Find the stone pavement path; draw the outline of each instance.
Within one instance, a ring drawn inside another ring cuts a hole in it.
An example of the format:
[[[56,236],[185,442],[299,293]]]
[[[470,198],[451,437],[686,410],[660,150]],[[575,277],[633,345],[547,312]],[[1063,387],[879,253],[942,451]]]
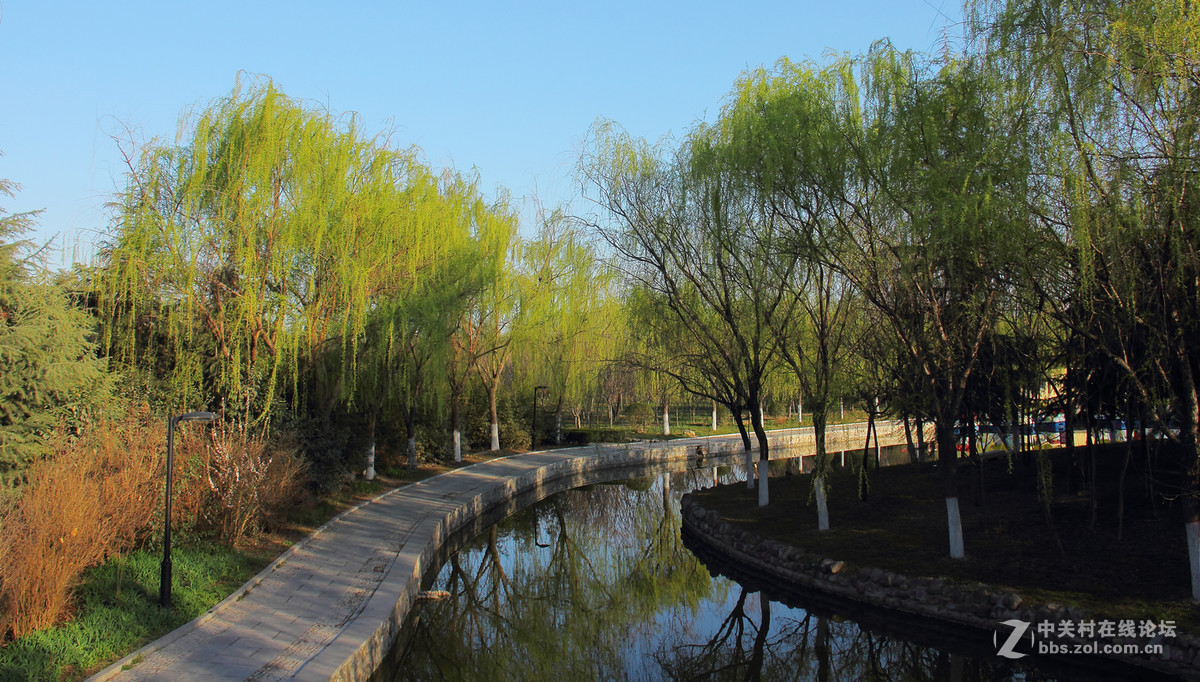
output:
[[[407,587],[410,576],[417,575],[421,556],[436,524],[462,503],[511,479],[554,463],[595,454],[591,447],[501,458],[460,469],[391,491],[341,515],[292,548],[238,592],[197,619],[94,676],[93,680],[152,680],[223,679],[274,680],[290,678],[327,680],[336,675],[342,663],[360,647],[362,641],[339,642],[389,576],[401,587]],[[389,594],[380,598],[395,601],[399,595]],[[375,611],[395,605],[382,604]]]

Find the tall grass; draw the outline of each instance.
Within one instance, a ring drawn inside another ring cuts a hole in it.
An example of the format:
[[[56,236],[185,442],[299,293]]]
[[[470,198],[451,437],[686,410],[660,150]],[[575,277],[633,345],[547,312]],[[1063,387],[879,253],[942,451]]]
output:
[[[153,528],[162,529],[161,507],[166,425],[144,409],[118,421],[100,421],[76,438],[55,437],[51,456],[33,466],[19,495],[0,512],[0,643],[55,625],[79,610],[71,592],[83,571],[143,544]],[[212,429],[190,429],[178,440],[175,479],[178,483],[173,527],[196,536],[215,537],[227,545],[276,523],[303,492],[304,468],[293,440],[269,440],[219,423]]]
[[[145,533],[159,495],[163,430],[143,414],[135,414],[120,422],[99,423],[73,441],[64,435],[53,438],[51,455],[31,468],[21,494],[0,516],[0,636],[7,632],[16,638],[30,631],[48,627],[65,615],[69,604],[70,588],[84,569],[131,547]]]

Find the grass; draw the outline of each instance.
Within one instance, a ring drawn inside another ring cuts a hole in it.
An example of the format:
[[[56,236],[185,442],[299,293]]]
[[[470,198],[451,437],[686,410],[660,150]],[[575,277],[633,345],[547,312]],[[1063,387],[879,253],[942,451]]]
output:
[[[30,633],[8,644],[0,653],[0,679],[41,680],[76,679],[93,672],[131,651],[197,617],[257,573],[272,558],[233,550],[211,543],[198,543],[174,547],[172,554],[174,579],[173,608],[163,609],[158,606],[161,553],[148,549],[140,550],[87,570],[75,592],[74,618],[58,626]]]
[[[1052,526],[1036,496],[1033,475],[1018,465],[1012,473],[1005,458],[987,462],[981,503],[978,467],[960,469],[958,486],[967,557],[961,560],[949,559],[942,475],[927,465],[887,467],[871,474],[868,501],[858,501],[858,478],[850,471],[836,471],[830,479],[830,532],[818,533],[815,504],[810,501],[811,480],[806,474],[771,480],[771,504],[758,508],[756,493],[739,484],[698,492],[702,505],[759,534],[853,566],[877,567],[910,575],[939,576],[962,582],[980,582],[1019,593],[1027,603],[1055,603],[1078,606],[1108,618],[1174,619],[1181,629],[1200,633],[1200,607],[1191,600],[1185,533],[1177,515],[1152,506],[1140,481],[1127,481],[1126,521],[1119,541],[1114,496],[1101,496],[1096,525],[1092,525],[1089,497],[1061,489],[1052,506]],[[1112,467],[1102,467],[1100,480],[1115,483],[1117,475]],[[1111,464],[1122,446],[1111,449],[1107,461]],[[1060,472],[1055,478],[1065,484],[1066,476]]]

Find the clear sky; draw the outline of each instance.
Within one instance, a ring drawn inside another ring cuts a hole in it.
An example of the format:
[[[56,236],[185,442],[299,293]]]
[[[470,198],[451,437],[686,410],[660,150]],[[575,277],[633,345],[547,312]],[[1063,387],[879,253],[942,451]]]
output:
[[[947,34],[956,45],[962,11],[958,0],[895,0],[678,2],[611,0],[607,2],[462,2],[219,0],[200,2],[0,0],[0,176],[24,186],[15,199],[0,197],[0,205],[8,212],[43,209],[34,238],[66,247],[50,264],[89,259],[94,235],[109,223],[106,203],[123,180],[124,166],[115,137],[131,129],[136,139],[174,141],[181,113],[231,92],[239,71],[268,76],[289,96],[316,101],[336,112],[357,112],[365,133],[390,132],[394,146],[419,145],[431,167],[477,168],[486,192],[503,185],[518,199],[536,196],[547,206],[575,196],[574,169],[585,134],[598,117],[613,119],[632,134],[653,140],[668,134],[682,134],[698,121],[713,121],[739,73],[781,58],[821,60],[828,52],[863,52],[878,38],[889,37],[897,47],[938,52]]]

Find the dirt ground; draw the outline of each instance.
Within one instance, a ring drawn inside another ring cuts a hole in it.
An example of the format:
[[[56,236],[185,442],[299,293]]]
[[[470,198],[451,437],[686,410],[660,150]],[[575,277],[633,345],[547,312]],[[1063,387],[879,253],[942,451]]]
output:
[[[1200,607],[1191,601],[1185,534],[1177,502],[1172,502],[1164,471],[1155,469],[1151,478],[1136,452],[1126,475],[1124,520],[1118,539],[1117,486],[1126,448],[1119,444],[1100,449],[1097,457],[1095,522],[1087,470],[1073,469],[1064,450],[1052,454],[1055,496],[1048,508],[1037,496],[1037,463],[1001,457],[976,465],[963,460],[956,475],[967,558],[949,559],[943,476],[931,462],[869,470],[867,501],[859,500],[859,476],[853,471],[836,470],[830,479],[830,531],[819,534],[809,475],[773,477],[770,484],[771,504],[759,509],[756,493],[738,484],[702,491],[702,504],[755,532],[852,565],[877,567],[913,575],[943,576],[956,580],[980,582],[1017,592],[1029,603],[1054,602],[1082,607],[1098,615],[1176,620],[1182,629],[1200,633]],[[1151,491],[1146,481],[1155,480],[1158,489]]]

